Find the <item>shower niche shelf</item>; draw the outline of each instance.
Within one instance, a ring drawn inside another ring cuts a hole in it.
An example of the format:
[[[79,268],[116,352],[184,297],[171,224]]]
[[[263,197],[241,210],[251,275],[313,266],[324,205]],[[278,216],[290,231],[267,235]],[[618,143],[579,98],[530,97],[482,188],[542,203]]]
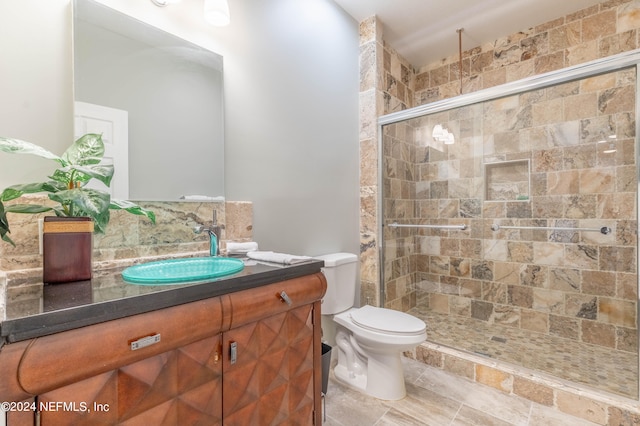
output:
[[[515,160],[487,163],[485,165],[485,201],[521,201],[528,202],[530,199],[530,159]]]

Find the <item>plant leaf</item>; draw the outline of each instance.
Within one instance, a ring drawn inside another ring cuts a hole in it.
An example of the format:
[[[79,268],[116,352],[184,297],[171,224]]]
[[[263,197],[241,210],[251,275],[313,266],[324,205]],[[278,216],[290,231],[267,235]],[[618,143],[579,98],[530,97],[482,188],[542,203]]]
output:
[[[64,216],[73,216],[71,217],[88,216],[94,218],[102,214],[109,209],[110,201],[110,194],[106,192],[94,189],[86,188],[75,188],[50,194],[49,195],[50,199],[59,203],[64,207]]]
[[[101,135],[92,133],[89,133],[82,136],[78,139],[63,153],[62,158],[64,160],[71,164],[79,165],[99,164],[104,155],[104,145]]]
[[[69,189],[69,184],[74,183],[71,187],[75,186],[76,181],[84,184],[94,178],[104,183],[109,188],[114,172],[114,166],[109,164],[98,164],[96,165],[90,165],[82,166],[72,165],[65,167],[56,169],[53,175],[49,176],[52,180],[63,183],[66,189]]]
[[[70,188],[68,187],[69,183],[73,180],[73,175],[72,170],[70,171],[64,171],[62,170],[67,168],[59,168],[55,170],[53,174],[48,177],[54,181],[55,181],[63,184],[66,189]]]
[[[111,164],[93,164],[95,165],[79,166],[70,166],[79,173],[74,176],[74,181],[79,181],[85,183],[94,178],[104,183],[109,188],[114,172],[114,166]],[[69,168],[64,168],[56,170],[64,171]]]
[[[105,211],[98,215],[93,217],[94,222],[95,232],[100,233],[105,233],[107,225],[110,219],[110,211],[111,210],[107,209]]]
[[[117,210],[124,210],[130,213],[137,215],[141,215],[145,216],[155,225],[156,221],[155,213],[136,204],[126,200],[111,199],[110,209]]]
[[[110,209],[124,210],[133,214],[145,216],[155,224],[156,218],[153,212],[128,201],[118,200],[111,200],[110,193],[86,187],[83,185],[92,179],[97,179],[109,187],[115,170],[112,164],[101,164],[104,154],[104,144],[100,134],[86,134],[74,142],[60,157],[41,147],[26,141],[0,137],[0,151],[9,153],[30,154],[57,161],[61,166],[54,171],[48,182],[13,185],[0,192],[0,239],[15,245],[8,235],[10,231],[6,213],[26,213],[30,214],[54,211],[57,216],[75,217],[87,216],[93,219],[96,232],[104,233],[110,218]],[[50,199],[58,204],[52,207],[32,204],[16,204],[5,206],[2,202],[16,199],[24,194],[46,192]]]
[[[59,185],[55,182],[42,182],[40,183],[18,184],[5,188],[0,195],[0,201],[8,201],[22,196],[23,194],[45,192],[57,192],[66,188],[66,186]]]
[[[41,147],[32,143],[16,139],[0,137],[0,151],[1,151],[13,154],[29,154],[39,156],[45,158],[54,160],[64,166],[65,164],[64,160],[60,157]]]
[[[14,204],[10,205],[5,205],[5,211],[12,213],[32,214],[43,213],[49,211],[54,210],[53,207],[46,206],[42,205],[32,204]]]
[[[15,247],[15,244],[7,234],[10,233],[9,224],[6,216],[6,212],[3,204],[0,200],[0,239],[11,244],[11,245]]]

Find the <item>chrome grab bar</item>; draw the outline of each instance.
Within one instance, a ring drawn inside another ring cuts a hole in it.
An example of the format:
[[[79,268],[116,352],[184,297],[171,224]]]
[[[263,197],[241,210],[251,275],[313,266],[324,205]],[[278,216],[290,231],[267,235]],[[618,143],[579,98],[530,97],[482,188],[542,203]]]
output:
[[[386,225],[390,228],[419,228],[442,229],[446,229],[467,230],[467,224],[457,225],[432,225],[410,224],[399,224],[396,222]]]
[[[494,231],[497,231],[501,229],[509,229],[532,230],[547,230],[570,231],[598,232],[606,235],[612,232],[611,228],[607,227],[595,228],[582,228],[560,227],[545,227],[523,226],[503,226],[496,224],[492,224],[490,228]]]

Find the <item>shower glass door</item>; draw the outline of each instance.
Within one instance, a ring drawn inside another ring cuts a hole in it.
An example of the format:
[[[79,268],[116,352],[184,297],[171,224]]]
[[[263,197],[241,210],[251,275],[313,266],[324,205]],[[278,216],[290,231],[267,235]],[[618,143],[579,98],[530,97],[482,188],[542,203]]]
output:
[[[384,306],[414,314],[426,321],[430,341],[631,398],[638,398],[637,255],[637,205],[638,179],[636,141],[636,66],[628,66],[576,78],[565,77],[525,90],[452,107],[437,106],[408,118],[382,124],[382,286]]]

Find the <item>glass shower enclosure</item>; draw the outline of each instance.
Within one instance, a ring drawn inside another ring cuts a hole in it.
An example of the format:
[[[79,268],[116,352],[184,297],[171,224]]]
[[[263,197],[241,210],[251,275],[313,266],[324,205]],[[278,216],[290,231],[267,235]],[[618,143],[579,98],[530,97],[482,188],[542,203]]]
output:
[[[381,299],[386,307],[410,313],[426,321],[429,341],[629,398],[638,399],[638,274],[637,208],[638,202],[637,107],[638,53],[630,53],[392,114],[380,118],[380,183]]]

